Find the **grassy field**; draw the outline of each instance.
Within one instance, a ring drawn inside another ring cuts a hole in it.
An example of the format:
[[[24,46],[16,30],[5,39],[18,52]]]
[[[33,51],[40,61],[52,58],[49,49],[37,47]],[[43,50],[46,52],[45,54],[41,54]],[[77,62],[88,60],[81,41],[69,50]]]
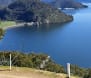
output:
[[[11,26],[16,25],[16,23],[12,21],[0,21],[0,28],[4,28],[3,29]]]
[[[0,78],[66,78],[67,75],[65,74],[60,73],[60,74],[55,73],[46,71],[38,70],[30,68],[22,67],[12,67],[12,69],[13,70],[9,71],[9,67],[1,66],[0,67]],[[78,77],[73,77],[73,76],[70,78],[80,78]]]

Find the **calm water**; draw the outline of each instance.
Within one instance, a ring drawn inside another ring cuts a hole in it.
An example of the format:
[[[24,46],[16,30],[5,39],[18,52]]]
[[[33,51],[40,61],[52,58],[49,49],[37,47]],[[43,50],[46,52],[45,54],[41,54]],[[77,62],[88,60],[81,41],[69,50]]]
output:
[[[86,9],[66,11],[68,12],[67,13],[73,14],[74,18],[74,21],[63,25],[59,24],[47,25],[48,26],[43,25],[42,28],[40,25],[40,28],[32,27],[24,27],[9,29],[7,30],[5,36],[3,37],[5,38],[0,41],[0,50],[15,50],[19,51],[28,52],[35,51],[33,52],[41,53],[41,52],[45,53],[49,55],[58,63],[64,65],[66,65],[67,62],[69,62],[73,64],[78,64],[79,66],[86,67],[91,67],[91,7],[90,7]]]

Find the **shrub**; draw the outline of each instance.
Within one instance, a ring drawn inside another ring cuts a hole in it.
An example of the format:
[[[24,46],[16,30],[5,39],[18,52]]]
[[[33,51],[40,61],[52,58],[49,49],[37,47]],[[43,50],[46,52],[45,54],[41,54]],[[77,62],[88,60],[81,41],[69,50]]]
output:
[[[31,53],[27,54],[18,52],[11,52],[12,56],[12,65],[14,66],[25,67],[29,67],[34,68],[41,69],[40,66],[43,62],[43,61],[47,59],[48,55],[43,54],[39,54]],[[57,64],[53,61],[52,60],[50,57],[49,60],[46,62],[45,63],[44,68],[43,66],[42,70],[45,70],[58,73],[64,73],[65,71],[63,67],[63,66]],[[9,62],[9,56],[10,52],[0,52],[0,58],[4,58],[8,60]],[[8,63],[7,64],[8,66]]]

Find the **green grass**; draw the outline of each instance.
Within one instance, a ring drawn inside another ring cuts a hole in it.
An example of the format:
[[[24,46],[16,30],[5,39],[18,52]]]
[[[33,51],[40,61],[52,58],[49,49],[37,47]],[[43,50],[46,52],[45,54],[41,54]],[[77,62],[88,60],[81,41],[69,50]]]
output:
[[[0,28],[6,28],[6,27],[15,25],[16,23],[12,21],[0,21]]]

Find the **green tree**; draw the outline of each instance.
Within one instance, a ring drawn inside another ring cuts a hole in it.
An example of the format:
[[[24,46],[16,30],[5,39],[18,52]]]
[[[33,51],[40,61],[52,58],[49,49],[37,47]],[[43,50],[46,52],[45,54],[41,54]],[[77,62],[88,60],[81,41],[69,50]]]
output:
[[[71,72],[74,76],[75,75],[83,77],[85,73],[87,73],[86,69],[84,68],[82,68],[77,65],[71,65]]]
[[[87,74],[86,72],[83,78],[91,78],[91,69],[90,67],[87,71]]]
[[[0,39],[2,39],[4,35],[4,30],[0,28]]]

